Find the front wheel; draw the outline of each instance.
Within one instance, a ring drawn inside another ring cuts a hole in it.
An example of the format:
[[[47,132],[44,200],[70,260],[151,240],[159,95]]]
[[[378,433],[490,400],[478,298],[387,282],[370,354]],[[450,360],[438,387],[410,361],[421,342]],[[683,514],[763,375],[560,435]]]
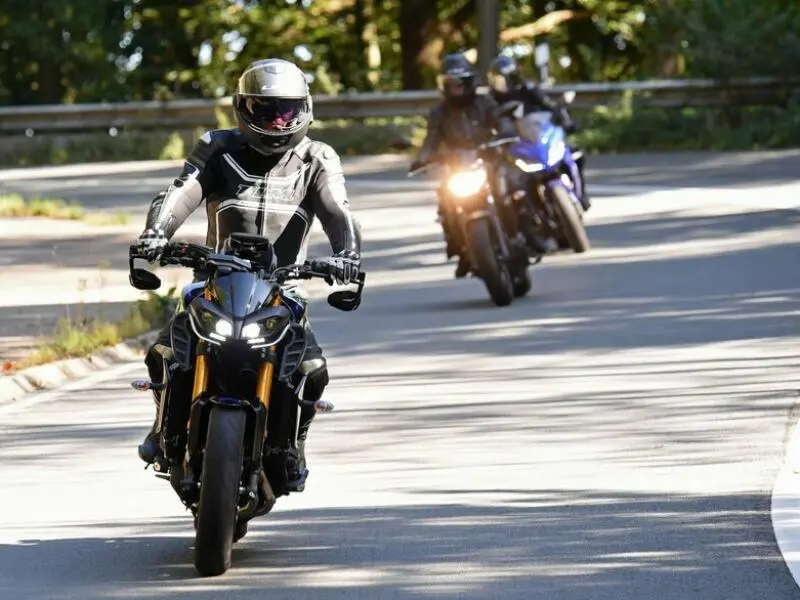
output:
[[[468,226],[469,236],[469,242],[476,264],[479,276],[483,279],[492,301],[498,306],[506,306],[512,303],[513,297],[513,291],[511,279],[507,266],[498,257],[488,223],[482,219],[472,221]]]
[[[201,479],[200,496],[196,524],[196,535],[194,559],[195,567],[201,575],[208,576],[220,575],[229,569],[238,508],[238,503],[243,457],[243,443],[246,425],[246,413],[240,409],[228,409],[214,406],[209,416]]]
[[[564,236],[572,249],[577,253],[582,253],[587,251],[590,247],[590,243],[580,216],[577,209],[568,192],[562,185],[555,185],[549,189],[554,205]]]
[[[525,269],[520,272],[515,279],[513,285],[513,292],[515,297],[518,298],[526,296],[531,291],[532,285],[530,275],[526,267]]]

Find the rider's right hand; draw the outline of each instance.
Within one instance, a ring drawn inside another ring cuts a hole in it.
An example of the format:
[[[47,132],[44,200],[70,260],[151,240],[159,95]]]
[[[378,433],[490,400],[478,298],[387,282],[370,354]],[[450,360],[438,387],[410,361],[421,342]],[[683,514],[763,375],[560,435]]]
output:
[[[163,230],[146,229],[139,237],[136,244],[141,257],[146,259],[150,263],[157,261],[161,256],[168,240]]]

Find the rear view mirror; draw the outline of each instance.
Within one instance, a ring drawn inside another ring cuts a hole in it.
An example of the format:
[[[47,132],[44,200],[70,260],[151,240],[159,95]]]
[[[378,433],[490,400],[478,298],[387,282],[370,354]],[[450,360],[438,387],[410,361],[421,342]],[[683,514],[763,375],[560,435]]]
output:
[[[145,269],[138,268],[130,269],[129,277],[129,281],[134,288],[147,291],[156,290],[161,286],[161,281],[159,277],[153,273]]]
[[[361,300],[361,295],[360,291],[343,290],[331,293],[327,299],[329,305],[343,311],[351,311],[356,309],[359,307]]]

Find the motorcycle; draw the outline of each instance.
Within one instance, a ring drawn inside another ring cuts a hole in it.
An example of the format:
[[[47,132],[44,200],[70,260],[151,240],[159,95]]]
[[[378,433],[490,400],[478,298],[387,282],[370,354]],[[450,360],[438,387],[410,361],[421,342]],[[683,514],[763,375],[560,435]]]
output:
[[[181,501],[193,513],[196,532],[194,566],[204,576],[220,575],[230,568],[232,545],[246,534],[248,521],[271,511],[278,497],[303,490],[309,470],[304,469],[299,480],[289,480],[297,465],[296,441],[299,408],[307,405],[320,414],[334,410],[331,402],[302,400],[305,379],[298,371],[307,346],[303,320],[308,302],[290,281],[320,278],[333,285],[330,262],[316,259],[273,269],[274,251],[268,239],[256,235],[233,234],[221,252],[191,243],[169,243],[158,264],[188,267],[208,278],[187,285],[182,291],[171,329],[172,361],[164,360],[164,379],[160,382],[137,380],[131,383],[136,390],[161,393],[156,429],[163,454],[152,464],[157,477],[168,480]],[[145,269],[134,267],[134,259],[143,258],[134,244],[129,251],[130,284],[140,290],[159,289],[160,277]],[[347,312],[359,307],[366,274],[360,273],[356,290],[335,291],[327,297],[329,305]]]
[[[583,216],[588,204],[583,197],[583,185],[577,163],[580,158],[577,153],[573,153],[566,141],[564,129],[554,123],[550,112],[532,112],[516,118],[516,126],[521,140],[505,148],[506,160],[530,179],[530,196],[525,197],[519,208],[521,222],[531,224],[537,234],[555,238],[561,248],[571,248],[577,253],[582,253],[590,249],[590,243],[583,222]]]
[[[435,157],[425,165],[409,173],[409,178],[438,166],[444,167],[445,175],[439,192],[452,207],[461,244],[460,254],[468,258],[472,273],[483,280],[492,301],[498,306],[511,305],[513,298],[525,296],[531,290],[531,281],[527,268],[530,262],[527,253],[515,252],[504,226],[489,181],[481,154],[515,142],[517,138],[500,138],[481,144],[476,149],[452,151],[445,157]]]

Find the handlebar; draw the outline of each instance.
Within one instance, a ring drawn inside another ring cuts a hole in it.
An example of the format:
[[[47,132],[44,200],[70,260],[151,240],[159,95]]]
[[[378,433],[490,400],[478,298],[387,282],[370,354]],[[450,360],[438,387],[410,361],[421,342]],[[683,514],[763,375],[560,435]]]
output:
[[[175,265],[203,271],[208,265],[246,272],[257,273],[266,281],[282,284],[289,280],[306,280],[314,278],[324,279],[329,285],[334,285],[333,266],[329,259],[311,259],[301,263],[270,269],[256,260],[245,259],[233,254],[216,253],[213,249],[207,246],[185,242],[172,242],[165,245],[157,262],[160,266]],[[129,249],[130,270],[133,271],[133,260],[138,259],[147,259],[136,244],[130,244]],[[365,272],[360,272],[357,282],[360,288],[364,286]]]
[[[522,139],[518,136],[511,136],[494,139],[476,146],[475,150],[479,152],[495,149],[505,145],[516,143]],[[442,165],[445,161],[445,157],[439,156],[432,157],[423,165],[414,170],[410,170],[407,175],[410,178],[416,175],[430,170],[436,166]]]
[[[513,136],[511,137],[507,137],[495,139],[484,143],[478,146],[478,150],[494,149],[502,146],[519,142],[521,138],[518,136]]]

